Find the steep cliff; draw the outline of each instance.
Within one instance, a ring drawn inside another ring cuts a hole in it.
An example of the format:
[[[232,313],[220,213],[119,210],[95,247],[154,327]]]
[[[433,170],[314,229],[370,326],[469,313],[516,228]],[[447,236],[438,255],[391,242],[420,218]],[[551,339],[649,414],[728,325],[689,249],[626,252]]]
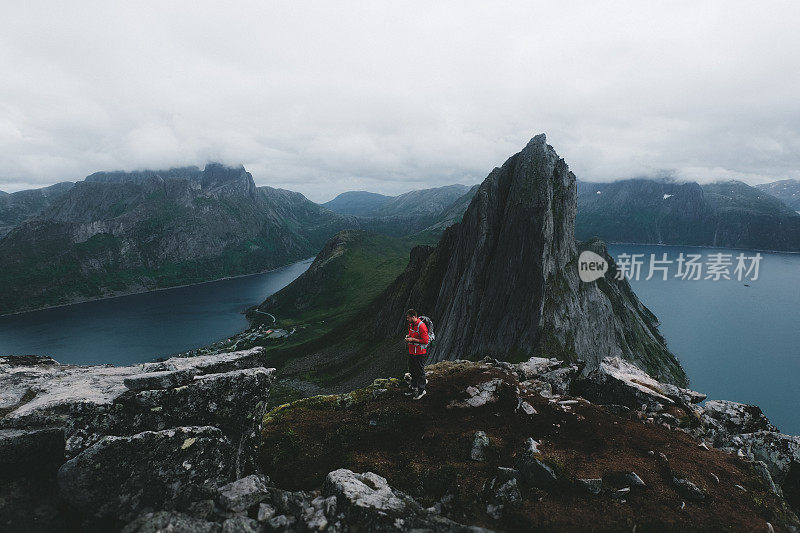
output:
[[[614,267],[597,282],[584,283],[578,278],[577,261],[579,249],[574,237],[576,206],[576,178],[542,135],[535,136],[525,148],[490,173],[473,198],[461,222],[447,229],[436,247],[415,248],[406,271],[377,299],[367,315],[375,339],[402,337],[404,309],[412,307],[430,316],[436,325],[436,339],[431,352],[434,361],[490,356],[521,361],[533,355],[554,356],[570,360],[583,359],[590,369],[605,357],[620,356],[634,362],[661,380],[685,384],[686,376],[675,358],[667,349],[654,317],[638,300],[626,282],[613,279]],[[605,255],[601,242],[590,242],[583,246]]]

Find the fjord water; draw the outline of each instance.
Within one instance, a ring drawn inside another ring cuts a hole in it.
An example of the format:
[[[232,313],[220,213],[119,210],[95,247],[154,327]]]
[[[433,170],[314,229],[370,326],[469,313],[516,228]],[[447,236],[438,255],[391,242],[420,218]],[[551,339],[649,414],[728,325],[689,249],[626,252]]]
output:
[[[761,252],[762,257],[758,279],[754,281],[712,280],[689,281],[674,277],[678,267],[670,265],[666,282],[658,272],[651,280],[645,280],[651,253],[659,260],[665,252],[668,260],[676,260],[680,254],[702,254],[704,262],[709,254],[721,252],[738,255],[741,251],[690,247],[617,244],[609,246],[609,252],[616,260],[621,253],[643,254],[645,263],[640,280],[631,279],[630,284],[642,302],[655,313],[661,323],[660,329],[673,353],[677,355],[690,379],[692,388],[707,394],[709,399],[720,399],[757,404],[782,432],[800,435],[800,287],[800,254]],[[745,256],[752,256],[756,252],[744,251]]]
[[[78,364],[103,364],[126,365],[144,362],[202,346],[225,338],[247,328],[247,321],[242,312],[289,284],[309,267],[313,259],[307,259],[269,272],[182,287],[89,302],[14,315],[0,317],[0,355],[19,354],[49,355],[61,363]]]

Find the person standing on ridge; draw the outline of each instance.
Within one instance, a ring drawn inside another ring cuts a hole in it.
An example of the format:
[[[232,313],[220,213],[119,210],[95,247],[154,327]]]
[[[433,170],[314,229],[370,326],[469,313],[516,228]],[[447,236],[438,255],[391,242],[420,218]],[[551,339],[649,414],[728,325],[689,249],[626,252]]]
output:
[[[424,368],[427,357],[427,346],[429,342],[429,338],[428,329],[426,325],[419,317],[417,312],[413,309],[409,309],[406,314],[406,318],[408,323],[408,333],[405,340],[408,345],[408,363],[410,378],[409,386],[411,390],[405,394],[408,396],[412,396],[414,400],[420,400],[426,393],[425,387],[427,381]]]

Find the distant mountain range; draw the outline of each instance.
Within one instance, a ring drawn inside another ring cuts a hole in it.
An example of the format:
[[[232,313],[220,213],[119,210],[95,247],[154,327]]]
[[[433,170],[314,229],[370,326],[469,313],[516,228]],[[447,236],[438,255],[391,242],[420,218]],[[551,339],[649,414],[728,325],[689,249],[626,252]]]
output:
[[[800,215],[794,207],[800,208],[800,181],[788,180],[753,187],[740,181],[730,180],[701,185],[695,182],[683,182],[667,179],[638,178],[605,183],[578,181],[578,208],[575,227],[576,238],[586,240],[596,237],[608,242],[689,245],[787,251],[800,251]],[[394,198],[363,192],[343,193],[327,204],[344,212],[373,213],[388,212],[404,198],[415,198],[417,193],[434,194],[424,191],[416,191]],[[438,205],[430,206],[435,218],[426,217],[424,221],[428,231],[440,232],[461,219],[478,187],[474,186],[465,190],[442,211]],[[450,201],[456,186],[433,190],[439,195],[447,194]]]
[[[764,184],[755,185],[757,188],[779,199],[792,209],[800,213],[800,180],[792,179],[786,179],[778,181]]]
[[[756,188],[739,181],[727,181],[700,185],[694,182],[680,182],[668,180],[630,179],[608,183],[578,182],[578,213],[575,230],[577,239],[584,240],[596,236],[608,242],[620,242],[715,246],[737,248],[800,251],[800,215],[778,199]]]
[[[439,216],[459,198],[469,191],[470,187],[464,185],[456,184],[443,187],[411,191],[407,193],[392,197],[364,191],[353,191],[342,193],[332,200],[321,205],[337,213],[363,216],[367,217],[412,216],[435,218]]]
[[[212,163],[203,168],[189,167],[129,172],[97,172],[76,183],[64,182],[40,189],[0,194],[0,314],[263,271],[317,254],[329,238],[343,229],[362,230],[394,237],[417,235],[416,243],[437,239],[446,228],[461,220],[479,188],[459,184],[405,193],[395,197],[360,191],[346,192],[319,206],[298,193],[270,187],[258,187],[243,167],[234,168]],[[580,241],[598,237],[609,242],[654,243],[800,251],[800,216],[792,207],[800,194],[800,182],[788,180],[752,187],[735,180],[704,185],[666,180],[633,179],[607,183],[578,182],[575,235]]]
[[[336,213],[312,202],[299,193],[270,187],[257,187],[244,167],[233,168],[214,163],[203,168],[189,167],[131,172],[98,172],[75,184],[65,183],[42,189],[0,196],[4,219],[12,228],[0,242],[0,314],[203,281],[267,270],[316,254],[330,237],[342,229],[357,229],[398,236],[422,230],[435,218],[404,215],[360,217]]]

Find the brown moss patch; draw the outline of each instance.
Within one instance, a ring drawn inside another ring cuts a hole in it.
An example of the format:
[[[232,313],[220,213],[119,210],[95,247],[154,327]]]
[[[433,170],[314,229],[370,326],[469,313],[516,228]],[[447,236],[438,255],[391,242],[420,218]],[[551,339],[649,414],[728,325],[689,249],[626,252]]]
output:
[[[523,389],[519,395],[539,412],[529,417],[517,408],[518,380],[499,369],[480,364],[446,362],[430,367],[428,395],[418,402],[403,396],[403,387],[397,380],[378,383],[349,395],[310,398],[277,408],[265,416],[260,460],[262,468],[281,487],[292,490],[320,488],[328,471],[338,468],[375,472],[387,478],[392,486],[417,498],[424,505],[431,505],[447,493],[454,497],[445,514],[458,522],[511,531],[545,528],[549,530],[624,530],[651,531],[766,530],[766,521],[777,526],[796,519],[779,498],[769,492],[748,462],[718,450],[704,450],[686,433],[643,422],[633,415],[619,417],[598,406],[582,402],[567,409]],[[541,458],[559,472],[559,482],[546,490],[522,486],[523,505],[508,510],[500,521],[486,515],[485,488],[500,466],[514,467],[518,453],[529,436],[540,442]],[[498,401],[478,408],[448,408],[452,401],[466,399],[466,387],[498,378],[503,380]],[[684,502],[673,486],[671,472],[679,472],[710,494],[709,502]],[[647,486],[633,489],[623,503],[612,499],[609,492],[625,485],[621,473],[635,471]],[[470,453],[474,432],[484,430],[492,444],[486,462],[471,461]],[[575,483],[576,478],[604,478],[603,494],[591,497]],[[668,457],[669,469],[658,461],[659,451]]]

